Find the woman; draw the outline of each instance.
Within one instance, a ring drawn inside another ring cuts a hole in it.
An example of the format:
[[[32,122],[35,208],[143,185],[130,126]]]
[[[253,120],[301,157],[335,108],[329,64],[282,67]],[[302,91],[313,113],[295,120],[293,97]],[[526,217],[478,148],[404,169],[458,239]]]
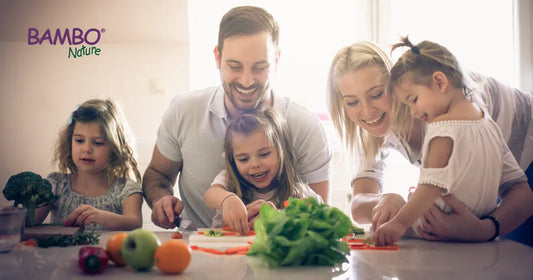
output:
[[[339,50],[333,61],[329,73],[327,93],[328,107],[333,123],[343,142],[358,164],[358,172],[352,181],[353,197],[351,205],[352,215],[355,221],[362,224],[369,223],[375,228],[392,218],[405,203],[399,194],[381,192],[384,164],[388,149],[396,149],[413,164],[420,165],[420,151],[425,131],[422,121],[411,117],[408,108],[396,102],[385,90],[391,66],[390,60],[380,48],[369,42],[359,42]],[[531,206],[533,202],[533,194],[527,182],[523,182],[508,186],[500,186],[500,193],[502,202],[492,214],[496,220],[478,218],[456,199],[452,196],[442,197],[454,210],[447,215],[434,207],[424,215],[427,221],[420,226],[425,230],[419,230],[424,238],[431,240],[485,241],[498,234],[501,236],[514,230],[529,217],[528,221],[513,233],[521,236],[511,238],[533,246],[532,232]],[[530,127],[532,97],[519,91],[506,87],[492,79],[470,74],[474,102],[486,108],[502,130],[515,157],[530,179],[528,167],[533,159],[533,135],[533,131]],[[476,87],[483,87],[487,95],[476,95]]]

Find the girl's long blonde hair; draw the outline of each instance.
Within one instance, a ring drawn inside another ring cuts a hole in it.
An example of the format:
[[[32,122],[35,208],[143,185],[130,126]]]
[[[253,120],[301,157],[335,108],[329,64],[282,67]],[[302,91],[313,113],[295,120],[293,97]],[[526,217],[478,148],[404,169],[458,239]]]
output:
[[[225,161],[228,176],[226,177],[228,190],[237,194],[246,205],[251,202],[253,191],[255,187],[244,179],[238,171],[235,161],[233,148],[232,144],[234,135],[237,134],[248,136],[258,130],[264,131],[273,147],[277,150],[280,159],[279,166],[279,171],[276,175],[271,184],[275,186],[274,204],[279,208],[283,207],[283,202],[290,197],[296,197],[301,198],[303,195],[303,184],[294,167],[295,158],[290,138],[286,131],[284,119],[272,108],[263,108],[255,113],[242,114],[231,122],[226,133],[224,145]]]
[[[333,124],[343,143],[351,156],[357,159],[363,159],[363,165],[367,166],[375,162],[377,157],[383,150],[384,138],[371,135],[368,131],[352,122],[349,117],[344,106],[342,95],[338,87],[338,79],[344,75],[367,67],[378,66],[381,71],[381,79],[388,80],[392,63],[390,59],[378,46],[371,42],[365,41],[360,41],[339,50],[335,56],[331,64],[328,79],[327,92],[327,100],[328,108]],[[391,118],[398,118],[407,123],[411,120],[408,108],[395,116],[391,116]],[[390,94],[386,92],[383,94]]]
[[[58,143],[56,147],[54,161],[58,163],[59,170],[64,173],[77,173],[77,168],[72,158],[72,140],[74,128],[77,122],[83,123],[98,122],[107,142],[111,145],[111,154],[110,161],[105,170],[106,179],[113,181],[120,178],[129,178],[141,183],[141,177],[137,166],[137,162],[133,155],[133,149],[131,143],[131,138],[128,124],[121,110],[111,100],[91,99],[80,105],[71,115],[66,126],[62,130],[59,135]]]

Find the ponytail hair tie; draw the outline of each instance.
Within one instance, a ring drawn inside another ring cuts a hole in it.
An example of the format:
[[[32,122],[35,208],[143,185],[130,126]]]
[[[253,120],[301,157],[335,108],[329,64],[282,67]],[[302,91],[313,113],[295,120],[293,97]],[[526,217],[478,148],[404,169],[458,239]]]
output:
[[[411,49],[412,52],[416,54],[420,54],[420,50],[419,47],[415,46],[414,45]]]

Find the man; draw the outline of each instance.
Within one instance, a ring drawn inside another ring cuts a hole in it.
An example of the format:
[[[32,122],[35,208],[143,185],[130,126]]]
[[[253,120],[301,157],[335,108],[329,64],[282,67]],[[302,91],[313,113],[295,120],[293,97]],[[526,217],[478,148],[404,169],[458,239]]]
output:
[[[216,62],[221,75],[222,85],[175,97],[164,115],[159,130],[151,161],[143,176],[143,189],[146,201],[152,208],[152,222],[162,228],[174,228],[178,223],[174,222],[176,217],[183,218],[182,227],[188,227],[185,223],[192,222],[189,228],[202,227],[209,227],[215,211],[207,208],[203,200],[203,195],[218,172],[225,168],[222,154],[225,131],[231,120],[237,115],[255,110],[261,106],[272,106],[285,117],[297,157],[296,168],[301,177],[327,202],[329,190],[329,165],[331,156],[323,129],[317,117],[306,109],[291,102],[286,98],[276,95],[271,88],[271,77],[276,70],[280,52],[278,48],[279,30],[277,23],[267,11],[257,7],[246,6],[230,9],[222,19],[220,25],[218,43],[214,50]],[[262,201],[257,201],[247,206],[249,220],[253,221],[257,216]],[[173,195],[173,189],[179,173],[179,189],[182,201]]]

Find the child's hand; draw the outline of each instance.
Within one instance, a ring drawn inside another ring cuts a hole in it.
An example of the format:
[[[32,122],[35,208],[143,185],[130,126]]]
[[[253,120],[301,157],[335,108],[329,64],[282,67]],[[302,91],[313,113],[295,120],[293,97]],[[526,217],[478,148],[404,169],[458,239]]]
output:
[[[392,245],[399,240],[400,237],[405,234],[407,228],[401,223],[396,219],[394,218],[387,222],[382,225],[374,232],[373,237],[374,241],[375,241],[377,246],[383,246]]]
[[[248,214],[248,225],[250,230],[253,230],[254,224],[254,223],[259,217],[259,213],[261,206],[265,203],[269,204],[272,208],[276,209],[276,206],[271,202],[260,199],[246,205],[246,207]]]
[[[247,221],[248,214],[245,205],[239,197],[235,195],[233,195],[224,200],[222,204],[222,214],[224,222],[233,230],[238,232],[242,235],[249,235],[248,220]]]
[[[70,214],[64,222],[64,226],[79,226],[86,225],[91,223],[96,224],[104,224],[103,220],[105,213],[105,211],[100,210],[93,207],[89,205],[80,205]]]
[[[383,194],[383,196],[372,210],[372,228],[375,229],[379,228],[381,225],[387,222],[394,217],[405,203],[404,199],[400,195],[392,193],[387,194]]]

